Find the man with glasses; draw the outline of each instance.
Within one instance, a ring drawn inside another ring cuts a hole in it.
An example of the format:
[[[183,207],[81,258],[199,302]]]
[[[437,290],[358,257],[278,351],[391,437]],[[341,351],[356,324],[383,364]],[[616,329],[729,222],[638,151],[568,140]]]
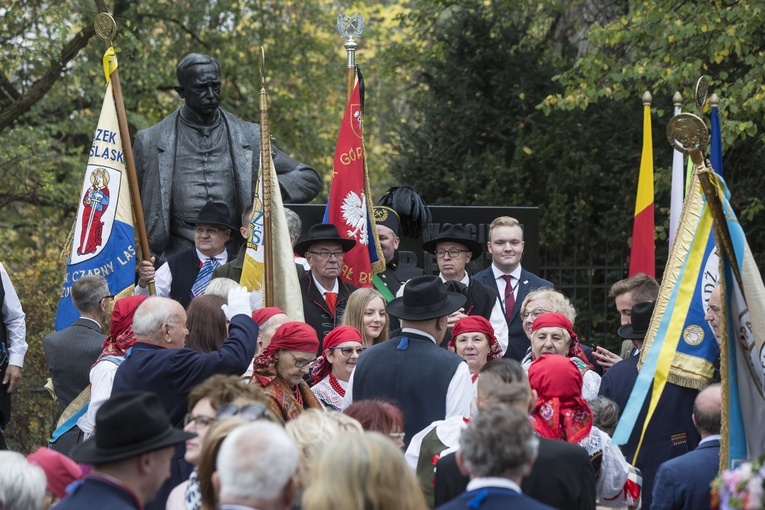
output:
[[[500,298],[508,330],[508,344],[504,357],[521,361],[526,353],[529,343],[523,328],[523,321],[520,315],[521,304],[530,291],[543,287],[553,288],[553,284],[529,272],[521,266],[521,262],[525,245],[523,231],[517,219],[507,216],[502,216],[493,220],[490,226],[487,247],[492,256],[492,265],[474,276],[474,280],[496,289]]]
[[[343,255],[356,245],[355,240],[342,238],[334,224],[325,223],[311,226],[305,239],[295,244],[294,250],[297,255],[305,258],[311,269],[308,273],[300,278],[305,322],[315,329],[319,340],[319,349],[316,356],[322,354],[324,337],[341,322],[349,296],[357,287],[342,280],[340,276],[344,270]]]
[[[145,260],[140,262],[138,267],[139,277],[136,294],[148,295],[148,282],[154,279],[157,296],[173,298],[187,308],[192,299],[204,293],[212,278],[213,272],[216,268],[236,258],[236,254],[227,250],[226,243],[235,227],[231,226],[228,219],[230,215],[228,206],[221,202],[207,202],[196,219],[194,231],[195,247],[172,256],[156,272],[153,265],[154,257],[151,262]]]
[[[71,403],[89,386],[89,371],[101,353],[106,335],[102,333],[102,328],[108,325],[111,313],[113,296],[111,295],[105,277],[90,275],[79,278],[71,288],[72,302],[81,315],[71,326],[46,336],[43,341],[45,354],[60,412],[64,413],[70,405],[74,406],[67,415],[78,410],[88,401]],[[68,456],[71,449],[83,439],[83,433],[76,426],[73,419],[66,430],[58,431],[64,433],[50,447]]]
[[[461,293],[467,298],[464,306],[450,315],[448,324],[449,329],[443,341],[444,346],[448,343],[452,326],[462,317],[470,315],[480,315],[491,322],[495,335],[504,354],[508,347],[508,335],[507,325],[500,300],[496,290],[470,277],[465,269],[469,261],[479,259],[483,252],[481,244],[471,238],[462,225],[445,223],[436,237],[422,244],[423,250],[435,255],[440,272],[439,276],[450,291]]]

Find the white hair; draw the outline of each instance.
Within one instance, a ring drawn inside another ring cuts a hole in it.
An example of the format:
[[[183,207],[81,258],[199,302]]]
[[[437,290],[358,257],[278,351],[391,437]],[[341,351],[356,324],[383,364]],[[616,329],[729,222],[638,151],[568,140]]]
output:
[[[28,463],[24,455],[17,452],[7,451],[0,451],[0,508],[11,510],[39,510],[42,506],[46,488],[46,476],[43,470],[39,466]]]
[[[206,294],[216,295],[228,299],[229,290],[236,289],[240,287],[239,283],[229,278],[220,277],[212,279],[205,291]]]
[[[173,322],[174,307],[168,305],[174,301],[168,298],[154,296],[147,299],[136,309],[133,319],[133,330],[136,336],[145,339],[151,339],[155,338],[163,324]]]
[[[231,497],[241,499],[255,499],[265,502],[276,501],[290,480],[296,475],[298,465],[299,451],[282,427],[271,422],[257,421],[237,428],[223,441],[216,462],[220,483],[220,498]]]

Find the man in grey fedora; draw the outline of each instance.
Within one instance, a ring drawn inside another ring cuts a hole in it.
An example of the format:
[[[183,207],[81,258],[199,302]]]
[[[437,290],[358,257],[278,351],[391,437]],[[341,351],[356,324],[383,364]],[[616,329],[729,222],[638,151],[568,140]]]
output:
[[[84,480],[69,490],[69,495],[56,506],[57,510],[99,510],[107,508],[111,510],[130,510],[141,509],[154,498],[158,490],[170,473],[169,465],[176,446],[196,435],[172,427],[158,397],[151,392],[127,392],[113,397],[103,404],[96,416],[96,435],[77,446],[70,455],[76,461],[93,465],[93,470]]]
[[[154,256],[151,262],[145,260],[140,262],[138,267],[139,279],[135,294],[148,295],[148,281],[155,280],[156,296],[173,298],[187,308],[194,297],[203,294],[212,277],[213,271],[218,267],[236,258],[236,253],[225,246],[230,237],[232,230],[237,230],[229,221],[230,214],[228,206],[221,202],[209,201],[199,212],[195,221],[191,222],[194,226],[194,247],[172,256],[155,271],[153,264]]]
[[[404,287],[403,296],[392,301],[385,307],[388,313],[400,319],[402,327],[400,335],[370,348],[361,355],[350,379],[344,402],[346,407],[355,400],[372,399],[389,400],[401,409],[405,418],[404,433],[406,447],[414,435],[434,421],[454,416],[469,416],[472,393],[472,384],[468,366],[461,357],[438,346],[447,331],[448,316],[464,305],[466,299],[464,295],[448,291],[439,278],[434,276],[413,277]]]

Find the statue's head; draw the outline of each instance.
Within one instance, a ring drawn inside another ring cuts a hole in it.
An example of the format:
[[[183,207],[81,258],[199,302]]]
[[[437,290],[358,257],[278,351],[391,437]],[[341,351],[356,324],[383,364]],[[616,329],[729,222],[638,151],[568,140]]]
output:
[[[203,118],[208,118],[216,111],[220,104],[220,68],[216,59],[206,55],[193,53],[184,57],[179,63],[176,70],[177,77],[179,84],[175,89],[181,97],[185,100],[186,106]]]

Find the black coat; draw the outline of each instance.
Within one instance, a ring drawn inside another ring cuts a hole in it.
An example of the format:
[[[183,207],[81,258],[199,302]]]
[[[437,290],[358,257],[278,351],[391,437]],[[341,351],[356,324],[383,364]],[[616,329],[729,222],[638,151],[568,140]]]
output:
[[[320,355],[323,351],[323,339],[331,330],[340,325],[345,309],[349,295],[358,288],[338,278],[338,294],[335,307],[335,314],[331,313],[320,291],[315,284],[312,274],[309,272],[300,278],[301,292],[303,299],[304,322],[310,325],[316,330],[319,340],[319,349],[316,355]]]

